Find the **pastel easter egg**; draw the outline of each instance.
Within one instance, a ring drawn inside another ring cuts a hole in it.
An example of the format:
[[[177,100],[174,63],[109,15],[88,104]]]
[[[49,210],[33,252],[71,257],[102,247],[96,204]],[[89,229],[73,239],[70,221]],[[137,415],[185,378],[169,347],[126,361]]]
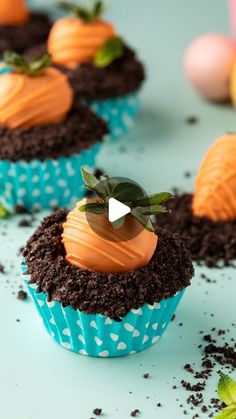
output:
[[[210,100],[215,101],[225,101],[229,99],[230,95],[230,91],[229,87],[230,81],[230,77],[234,61],[236,57],[236,42],[228,37],[220,34],[209,33],[199,37],[191,43],[186,52],[184,62],[184,67],[187,78],[192,85],[201,95]]]

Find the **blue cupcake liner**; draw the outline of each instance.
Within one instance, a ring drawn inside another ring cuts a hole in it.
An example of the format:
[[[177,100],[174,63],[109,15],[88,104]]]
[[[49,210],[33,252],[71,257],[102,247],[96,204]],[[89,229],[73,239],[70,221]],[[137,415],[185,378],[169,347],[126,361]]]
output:
[[[140,97],[140,91],[136,91],[136,92],[116,98],[105,100],[99,100],[88,102],[88,104],[90,107],[98,116],[107,121],[110,132],[106,138],[110,141],[115,141],[126,134],[131,129],[133,125],[139,109]]]
[[[23,260],[22,267],[23,279],[47,330],[52,337],[58,344],[67,349],[80,354],[96,357],[116,357],[131,354],[142,351],[159,341],[171,320],[184,293],[185,288],[172,297],[158,302],[153,305],[146,304],[142,307],[138,309],[133,309],[125,316],[121,322],[117,322],[105,316],[98,314],[87,314],[79,310],[75,310],[71,306],[63,307],[59,301],[48,301],[46,292],[37,292],[37,285],[28,283],[30,279],[30,275],[25,274],[27,267]]]
[[[0,202],[5,202],[7,206],[14,210],[16,206],[22,206],[29,210],[33,210],[46,209],[58,207],[73,207],[78,200],[84,195],[85,191],[83,186],[83,182],[80,170],[81,166],[84,165],[93,169],[95,165],[97,155],[100,149],[102,142],[98,141],[91,148],[83,150],[80,154],[74,154],[68,157],[61,157],[57,159],[48,159],[41,161],[36,159],[29,162],[22,160],[16,162],[12,162],[8,160],[0,160]]]

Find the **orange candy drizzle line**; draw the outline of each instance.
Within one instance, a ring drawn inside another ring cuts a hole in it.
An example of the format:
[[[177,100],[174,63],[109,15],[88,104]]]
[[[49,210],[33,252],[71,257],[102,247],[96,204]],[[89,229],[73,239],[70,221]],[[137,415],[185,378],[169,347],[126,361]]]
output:
[[[87,201],[83,200],[76,205],[76,208],[69,213],[66,221],[63,226],[63,232],[62,239],[67,253],[66,257],[69,262],[75,266],[100,272],[123,272],[138,268],[147,264],[151,258],[156,248],[158,239],[156,235],[144,229],[140,229],[137,225],[137,221],[132,218],[127,217],[125,226],[119,230],[115,230],[109,222],[106,215],[101,215],[89,214],[89,218],[90,222],[87,221],[86,214],[80,212],[79,207]],[[133,228],[138,228],[139,234],[132,239],[127,240],[127,228],[130,222]],[[95,227],[95,232],[92,228]]]
[[[12,73],[1,76],[0,81],[0,123],[13,129],[29,127],[40,125],[44,125],[59,122],[63,120],[70,109],[72,104],[73,94],[71,89],[65,76],[57,70],[52,68],[47,68],[40,76],[34,77],[29,77],[23,74],[18,74]]]

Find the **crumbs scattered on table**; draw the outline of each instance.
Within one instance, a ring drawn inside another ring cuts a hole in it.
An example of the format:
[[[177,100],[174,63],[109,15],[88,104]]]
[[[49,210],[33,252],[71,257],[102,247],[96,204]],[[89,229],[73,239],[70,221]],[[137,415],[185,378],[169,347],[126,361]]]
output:
[[[23,220],[19,221],[18,226],[21,227],[32,227],[32,221],[25,219],[21,219]]]
[[[184,174],[185,179],[186,178],[190,178],[192,175],[193,174],[189,171],[186,171]]]
[[[24,290],[20,290],[19,292],[18,290],[17,297],[18,299],[22,301],[25,301],[27,299],[28,295]]]
[[[100,416],[102,413],[102,409],[100,408],[96,408],[93,410],[93,414],[97,415],[95,416]]]
[[[199,122],[199,118],[197,116],[191,115],[187,117],[186,116],[185,122],[190,125],[197,124]]]
[[[140,413],[139,409],[134,409],[136,410],[133,410],[130,414],[131,417],[135,417],[139,415]]]
[[[230,342],[233,342],[233,346],[226,342],[221,345],[219,344],[214,336],[216,336],[224,341],[226,333],[231,331],[228,329],[226,330],[213,327],[210,332],[215,334],[213,335],[209,333],[205,335],[202,329],[199,333],[202,337],[204,344],[198,345],[198,349],[202,349],[201,367],[203,368],[199,371],[195,371],[193,366],[189,363],[184,365],[184,370],[191,374],[195,382],[190,383],[182,378],[181,383],[183,387],[186,391],[194,392],[187,397],[186,402],[190,407],[192,411],[195,406],[199,408],[201,413],[209,413],[208,417],[213,417],[215,413],[219,413],[224,406],[219,399],[215,398],[211,399],[209,404],[206,404],[204,400],[204,391],[209,378],[212,376],[213,371],[219,368],[216,372],[220,375],[223,373],[225,368],[229,371],[234,372],[236,365],[236,344],[234,338],[229,338]],[[192,418],[194,419],[200,417],[197,412]],[[199,382],[199,378],[204,381]],[[181,403],[180,408],[184,407]],[[214,408],[214,414],[212,411]]]

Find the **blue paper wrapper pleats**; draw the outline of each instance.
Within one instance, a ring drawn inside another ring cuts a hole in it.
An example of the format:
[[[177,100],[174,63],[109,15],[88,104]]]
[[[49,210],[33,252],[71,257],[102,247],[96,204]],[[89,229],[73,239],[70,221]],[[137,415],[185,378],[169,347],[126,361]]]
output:
[[[29,210],[50,209],[48,208],[64,207],[71,208],[84,195],[85,191],[80,170],[82,165],[92,169],[96,166],[96,157],[103,142],[98,141],[91,148],[84,150],[79,154],[74,154],[68,157],[61,157],[57,159],[47,159],[43,161],[35,160],[27,162],[23,160],[12,162],[8,160],[0,160],[0,201],[6,202],[8,207],[12,208],[12,212],[16,206],[22,206]]]
[[[26,275],[27,267],[24,260],[22,264],[23,279],[47,330],[52,337],[58,344],[67,349],[83,355],[87,355],[95,357],[117,357],[135,353],[143,350],[158,342],[168,326],[184,293],[184,289],[172,297],[158,302],[153,305],[146,304],[142,307],[138,309],[133,309],[119,322],[113,320],[108,317],[98,314],[87,314],[79,310],[75,310],[71,306],[63,307],[59,301],[48,301],[46,293],[41,292],[37,292],[37,285],[28,283],[30,279],[30,275]]]
[[[140,96],[140,92],[138,91],[133,93],[116,98],[109,99],[105,100],[100,100],[89,102],[88,104],[95,113],[102,118],[107,121],[110,132],[107,136],[108,141],[115,141],[128,133],[131,128],[132,128],[139,109]]]

